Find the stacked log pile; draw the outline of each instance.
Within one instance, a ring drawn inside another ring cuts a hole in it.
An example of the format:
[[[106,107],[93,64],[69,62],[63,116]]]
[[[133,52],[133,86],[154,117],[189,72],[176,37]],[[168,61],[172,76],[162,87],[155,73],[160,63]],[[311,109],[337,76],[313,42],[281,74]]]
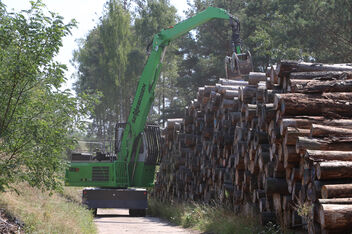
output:
[[[236,211],[242,210],[252,213],[260,211],[262,224],[272,221],[288,228],[305,228],[311,233],[352,231],[352,69],[352,65],[342,64],[335,65],[302,63],[291,61],[281,61],[278,65],[269,67],[266,73],[250,73],[248,81],[240,81],[220,79],[218,84],[199,88],[197,97],[187,108],[183,119],[169,120],[165,131],[166,141],[164,156],[157,178],[157,182],[153,195],[162,200],[178,199],[182,200],[215,201],[222,203]]]

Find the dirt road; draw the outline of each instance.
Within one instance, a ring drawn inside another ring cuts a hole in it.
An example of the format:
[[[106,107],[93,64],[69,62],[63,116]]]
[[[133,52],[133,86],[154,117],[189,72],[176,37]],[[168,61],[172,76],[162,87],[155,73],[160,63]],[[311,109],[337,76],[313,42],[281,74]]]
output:
[[[94,221],[98,229],[99,234],[117,234],[121,233],[138,234],[150,233],[148,234],[161,233],[165,233],[188,234],[197,234],[198,232],[183,229],[179,227],[172,226],[172,225],[166,222],[154,217],[129,217],[128,210],[112,209],[99,209],[98,214]]]

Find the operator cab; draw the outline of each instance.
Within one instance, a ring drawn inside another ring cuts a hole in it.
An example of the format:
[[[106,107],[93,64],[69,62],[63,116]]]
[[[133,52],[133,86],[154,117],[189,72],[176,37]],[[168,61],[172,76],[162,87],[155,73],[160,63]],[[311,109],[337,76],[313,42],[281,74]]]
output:
[[[125,123],[117,123],[115,130],[115,134],[114,147],[102,147],[103,143],[93,142],[95,148],[87,147],[88,149],[83,151],[80,149],[77,151],[71,153],[70,161],[73,162],[96,161],[101,162],[112,162],[118,160],[117,156],[120,151],[120,147],[124,129],[126,125]],[[138,153],[138,157],[137,162],[143,162],[148,165],[156,165],[160,164],[161,154],[161,144],[162,140],[161,136],[160,129],[157,125],[147,125],[143,131],[140,136],[141,141]],[[87,145],[93,143],[91,142],[83,142]],[[111,142],[107,143],[111,145]],[[99,146],[96,145],[99,143]]]

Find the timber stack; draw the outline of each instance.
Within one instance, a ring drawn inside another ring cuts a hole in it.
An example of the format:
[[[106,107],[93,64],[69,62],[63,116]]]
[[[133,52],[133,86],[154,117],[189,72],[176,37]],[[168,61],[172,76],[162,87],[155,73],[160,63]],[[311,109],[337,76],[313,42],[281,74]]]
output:
[[[282,61],[268,68],[266,73],[251,72],[247,81],[220,79],[216,85],[200,87],[196,99],[187,107],[183,118],[169,120],[165,132],[165,141],[164,154],[153,195],[159,200],[191,200],[221,203],[237,212],[242,210],[248,214],[256,214],[260,211],[262,223],[275,222],[286,228],[303,228],[312,233],[341,233],[352,230],[352,64],[321,64],[290,61]]]

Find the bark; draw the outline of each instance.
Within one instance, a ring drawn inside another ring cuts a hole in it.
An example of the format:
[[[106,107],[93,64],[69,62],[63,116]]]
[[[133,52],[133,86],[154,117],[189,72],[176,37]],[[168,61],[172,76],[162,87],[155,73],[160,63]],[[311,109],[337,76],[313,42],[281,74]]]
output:
[[[252,85],[251,86],[247,86],[240,88],[240,100],[245,103],[250,103],[253,97],[255,97],[257,89],[257,87]]]
[[[352,120],[348,119],[327,119],[322,116],[298,116],[300,117],[292,118],[283,118],[280,122],[280,134],[283,136],[288,127],[290,127],[307,129],[310,129],[312,124],[319,124],[329,126],[334,126],[344,128],[352,129]]]
[[[284,140],[284,144],[287,145],[295,145],[298,138],[298,137],[303,136],[309,136],[310,134],[310,130],[308,129],[302,129],[298,128],[288,127],[285,134]]]
[[[319,210],[320,222],[323,228],[332,230],[343,229],[347,229],[351,230],[352,224],[352,205],[346,204],[321,204]]]
[[[335,151],[317,150],[307,150],[304,157],[307,159],[318,162],[319,161],[329,161],[333,160],[344,161],[352,161],[352,152],[348,151]]]
[[[352,198],[334,198],[330,199],[319,199],[318,202],[320,204],[352,204]]]
[[[296,145],[296,152],[299,153],[305,153],[305,150],[331,150],[348,151],[352,151],[352,137],[339,138],[335,137],[320,139],[311,138],[305,137],[298,137],[298,139]]]
[[[328,162],[318,162],[315,167],[316,167],[316,173],[317,177],[319,180],[324,179],[341,179],[345,178],[352,179],[352,162],[340,161],[330,161]]]
[[[331,64],[311,63],[301,62],[286,60],[282,60],[284,61],[279,62],[277,70],[278,70],[278,76],[281,77],[289,74],[293,72],[307,72],[326,71],[352,71],[352,66],[345,64]]]
[[[339,184],[335,185],[325,185],[323,186],[321,191],[321,195],[323,199],[332,198],[351,198],[352,196],[352,184]]]
[[[332,93],[312,94],[288,93],[286,94],[276,94],[274,103],[279,109],[279,103],[281,107],[280,110],[281,111],[280,116],[289,116],[310,115],[317,116],[352,117],[352,93]]]
[[[312,124],[312,126],[310,132],[310,136],[313,137],[335,136],[352,136],[352,129],[337,127],[333,126],[329,126],[317,124]]]
[[[220,84],[225,85],[240,86],[244,86],[248,85],[248,81],[242,81],[232,80],[220,78],[219,81]]]
[[[344,79],[352,79],[352,72],[344,71],[318,71],[316,72],[295,72],[290,74],[289,76],[291,81],[296,79],[307,80],[313,80],[311,79],[318,80],[325,80]]]
[[[267,194],[271,194],[278,193],[284,195],[288,195],[289,193],[287,187],[287,183],[285,179],[276,178],[272,178],[268,177],[265,182],[265,191]]]
[[[294,118],[285,118],[281,119],[279,123],[280,129],[280,134],[283,135],[284,135],[288,127],[298,128],[305,129],[310,129],[312,123],[324,121],[322,120],[326,119],[322,116],[310,116],[306,118],[302,116],[300,119],[300,117]]]
[[[265,73],[257,72],[250,72],[249,75],[248,84],[251,85],[256,85],[261,81],[266,81],[267,78]]]
[[[268,72],[269,74],[271,83],[276,84],[278,83],[278,74],[277,67],[276,65],[273,65],[270,67],[270,71]]]
[[[241,86],[227,85],[216,84],[216,90],[213,90],[221,94],[223,94],[228,90],[238,91]]]
[[[334,92],[350,92],[352,89],[352,80],[337,80],[327,81],[311,80],[313,81],[303,82],[292,82],[290,87],[290,91],[292,92],[299,93],[313,93]]]

